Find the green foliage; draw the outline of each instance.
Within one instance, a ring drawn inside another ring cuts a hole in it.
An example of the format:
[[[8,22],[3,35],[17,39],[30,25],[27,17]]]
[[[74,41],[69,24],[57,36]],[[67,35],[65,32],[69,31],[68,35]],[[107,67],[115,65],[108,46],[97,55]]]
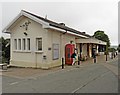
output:
[[[108,35],[103,32],[105,31],[101,31],[99,30],[95,32],[93,36],[94,37],[100,40],[107,42],[107,46],[110,47],[110,41]]]
[[[110,52],[113,52],[117,50],[114,48],[108,48],[109,53]]]
[[[117,50],[120,52],[120,45],[119,43]]]
[[[10,46],[9,41],[5,39],[2,37],[0,39],[0,43],[1,45],[0,46],[1,50],[0,51],[2,51],[2,56],[1,54],[2,59],[2,63],[6,63],[5,62],[9,63],[10,57]]]

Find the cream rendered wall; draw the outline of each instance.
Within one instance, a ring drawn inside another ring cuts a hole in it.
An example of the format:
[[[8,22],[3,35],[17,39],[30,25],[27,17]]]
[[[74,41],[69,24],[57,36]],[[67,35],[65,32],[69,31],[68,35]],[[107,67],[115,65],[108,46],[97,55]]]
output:
[[[47,43],[48,45],[47,52],[47,56],[49,67],[52,67],[61,65],[61,61],[60,52],[60,45],[61,47],[60,40],[60,32],[54,30],[50,30],[49,28],[47,37],[48,39]],[[59,58],[57,59],[53,59],[53,44],[58,44],[59,46]],[[51,48],[51,50],[48,50],[48,48]]]
[[[79,55],[80,53],[80,44],[78,43],[77,42],[76,47],[78,51],[77,51]]]
[[[87,44],[83,44],[82,47],[82,54],[86,56],[87,56]]]
[[[70,41],[73,41],[73,44],[75,44],[75,36],[68,34],[64,34],[56,30],[50,30],[49,28],[48,33],[48,43],[47,43],[49,48],[52,48],[51,50],[48,50],[47,48],[48,54],[47,52],[47,57],[49,61],[48,63],[50,68],[51,67],[52,67],[61,65],[61,59],[62,57],[65,58],[65,48],[66,44],[70,44]],[[59,59],[53,60],[53,50],[52,46],[54,44],[59,44]]]
[[[97,45],[96,48],[96,53],[99,53],[98,49],[99,47],[99,45]]]
[[[89,57],[92,57],[92,44],[89,44]]]
[[[11,33],[11,64],[15,66],[28,67],[32,67],[43,68],[48,69],[48,68],[61,65],[61,58],[65,56],[65,45],[70,43],[70,41],[73,41],[73,44],[75,44],[75,36],[73,35],[67,34],[63,34],[60,32],[56,30],[45,29],[44,30],[40,24],[32,20],[25,17],[22,20],[15,24],[17,25],[13,27],[15,28],[10,29]],[[31,43],[30,44],[31,50],[29,51],[21,51],[15,50],[14,45],[14,39],[18,39],[18,38],[22,39],[23,38],[30,38]],[[59,59],[55,60],[53,60],[53,48],[52,46],[54,43],[59,44]],[[42,49],[44,49],[40,52],[36,51],[36,38],[41,38],[42,36]],[[25,21],[29,21],[28,20],[32,23],[28,25],[28,30],[26,31],[28,35],[26,36],[24,35],[25,29],[23,27],[19,27],[25,23]],[[46,59],[43,59],[43,56],[46,56]],[[48,50],[48,48],[51,48],[51,50]]]
[[[29,18],[24,17],[21,21],[17,23],[15,27],[10,30],[11,32],[11,64],[18,66],[29,67],[41,67],[43,63],[44,65],[44,62],[46,65],[46,60],[43,60],[43,55],[46,55],[47,53],[46,48],[47,50],[47,30],[43,29],[42,26],[43,25],[37,24],[39,23],[32,21],[34,20],[27,19]],[[18,38],[16,39],[21,38],[30,38],[31,43],[30,44],[31,50],[29,51],[24,51],[26,52],[20,51],[16,51],[14,48],[14,39]],[[42,52],[36,53],[36,37],[40,38],[41,36],[42,38],[43,48]],[[21,24],[22,26],[24,22],[29,20],[31,23],[30,25],[29,23],[28,30],[26,31],[28,34],[26,37],[23,32],[26,30],[22,27],[20,27]]]
[[[66,34],[62,36],[62,56],[64,59],[65,55],[65,48],[66,44],[70,44],[70,41],[73,41],[72,45],[73,44],[75,44],[75,48],[76,47],[75,38],[75,36],[70,34]]]

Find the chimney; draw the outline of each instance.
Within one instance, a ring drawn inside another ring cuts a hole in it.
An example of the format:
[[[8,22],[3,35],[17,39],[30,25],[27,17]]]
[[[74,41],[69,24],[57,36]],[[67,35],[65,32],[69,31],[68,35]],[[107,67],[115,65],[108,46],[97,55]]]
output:
[[[65,26],[65,24],[63,23],[59,23],[60,25]]]
[[[87,33],[85,32],[81,32],[85,34]]]

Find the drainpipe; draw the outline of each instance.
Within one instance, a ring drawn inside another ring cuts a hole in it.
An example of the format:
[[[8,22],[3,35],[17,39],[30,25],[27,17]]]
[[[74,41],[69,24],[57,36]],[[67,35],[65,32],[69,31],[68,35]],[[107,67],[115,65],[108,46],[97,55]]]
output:
[[[37,68],[37,55],[35,51],[35,59],[36,63],[35,61],[36,65],[36,70]]]
[[[81,64],[81,57],[82,47],[82,43],[80,43],[80,63],[78,64]]]
[[[63,62],[66,62],[62,60],[64,60],[62,53],[63,52],[62,49],[62,36],[66,34],[67,33],[67,29],[64,33],[60,34],[60,49],[61,47],[60,52],[61,59],[62,61],[62,70],[64,67],[64,63]]]
[[[108,50],[108,45],[106,45],[106,60],[107,62],[107,58]]]

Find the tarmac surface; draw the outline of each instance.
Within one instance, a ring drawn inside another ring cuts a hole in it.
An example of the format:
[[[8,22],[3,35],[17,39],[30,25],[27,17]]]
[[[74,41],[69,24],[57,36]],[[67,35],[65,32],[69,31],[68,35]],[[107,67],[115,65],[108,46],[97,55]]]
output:
[[[38,76],[50,73],[59,72],[57,71],[62,70],[62,67],[60,66],[58,67],[53,68],[46,70],[41,69],[37,68],[39,69],[30,68],[26,68],[12,67],[7,69],[9,70],[6,70],[2,71],[1,75],[10,76],[11,77],[22,78],[20,79],[27,78],[36,76],[40,75]],[[80,67],[86,66],[94,63],[94,61],[91,57],[91,59],[89,59],[85,61],[80,62]],[[97,56],[96,64],[97,63],[106,63],[106,56],[104,55],[100,56]],[[73,68],[74,66],[71,66],[65,65],[64,68],[65,69]],[[110,59],[108,55],[108,63],[110,61],[114,61],[114,60],[119,57],[117,57],[114,59]],[[78,63],[76,63],[75,66],[78,65]]]
[[[97,59],[97,63],[93,63],[93,59],[90,59],[84,62],[80,62],[82,63],[79,65],[69,66],[65,66],[64,70],[60,68],[62,67],[58,67],[47,70],[36,69],[28,68],[10,68],[2,73],[2,92],[5,93],[118,93],[118,57],[111,59],[108,58],[108,59],[107,63],[105,60],[105,56],[98,56]]]

